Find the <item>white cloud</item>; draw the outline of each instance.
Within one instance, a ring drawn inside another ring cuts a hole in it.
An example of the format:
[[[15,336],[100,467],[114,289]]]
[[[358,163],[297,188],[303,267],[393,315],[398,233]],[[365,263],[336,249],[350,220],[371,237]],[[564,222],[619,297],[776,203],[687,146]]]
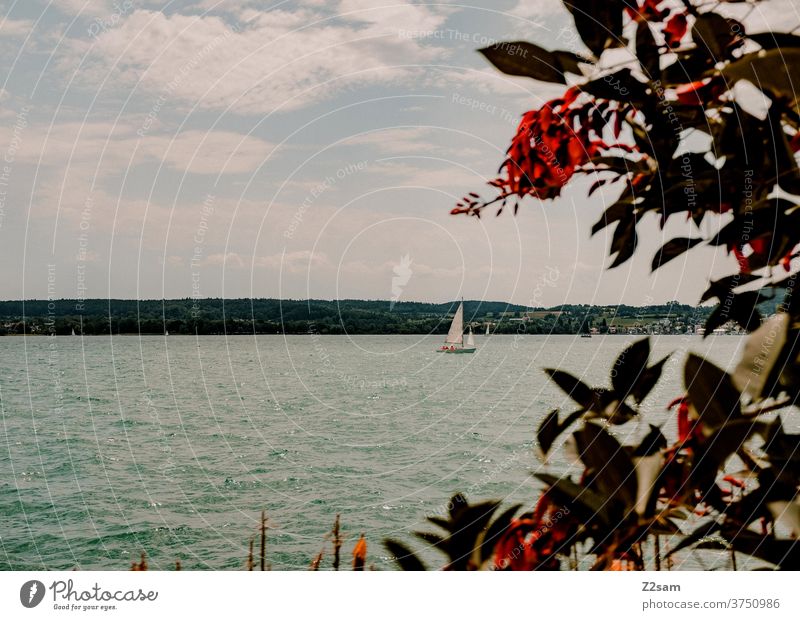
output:
[[[240,14],[244,22],[239,26],[228,25],[220,16],[165,15],[156,11],[139,10],[123,17],[118,26],[101,32],[92,40],[72,41],[72,54],[61,63],[72,64],[88,50],[90,56],[80,76],[95,85],[110,76],[110,83],[166,94],[169,98],[211,109],[230,109],[243,114],[260,114],[303,107],[359,85],[374,84],[394,84],[409,80],[420,71],[403,65],[428,62],[440,56],[443,50],[397,35],[401,28],[432,28],[442,24],[445,16],[418,5],[398,4],[388,9],[371,8],[353,14],[354,20],[319,20],[319,13],[301,9],[293,12],[275,10],[266,12],[247,9]],[[355,11],[359,3],[342,3]]]
[[[33,28],[33,22],[29,20],[17,20],[5,19],[0,22],[0,37],[6,37],[23,38],[28,36],[31,32]]]
[[[151,162],[162,162],[167,169],[196,174],[244,173],[252,171],[262,163],[273,148],[271,144],[254,137],[226,131],[209,131],[189,130],[173,135],[162,134],[138,135],[138,128],[131,124],[96,123],[63,123],[54,125],[49,131],[43,126],[30,127],[25,130],[17,156],[17,160],[32,163],[42,162],[44,166],[84,166],[99,167],[100,177],[105,172],[116,174],[130,166]],[[0,144],[11,140],[11,127],[0,127]]]

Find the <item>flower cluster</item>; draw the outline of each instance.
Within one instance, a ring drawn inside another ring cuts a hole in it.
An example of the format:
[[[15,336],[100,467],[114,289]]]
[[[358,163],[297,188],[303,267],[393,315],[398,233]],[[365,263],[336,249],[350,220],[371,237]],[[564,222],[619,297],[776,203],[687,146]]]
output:
[[[609,144],[604,137],[605,129],[610,126],[615,139],[621,135],[626,116],[632,109],[625,104],[583,96],[579,88],[570,88],[563,97],[549,101],[539,109],[525,112],[500,168],[501,176],[488,184],[500,189],[500,195],[488,203],[481,203],[477,194],[468,194],[452,209],[451,214],[468,213],[478,215],[481,208],[496,201],[503,201],[512,196],[521,197],[530,196],[540,199],[551,199],[560,195],[562,189],[579,169],[614,147],[629,151],[634,150],[628,144]]]
[[[568,518],[570,511],[565,507],[559,507],[550,497],[548,493],[544,493],[540,498],[533,512],[513,520],[496,545],[494,552],[494,570],[560,570],[559,554],[563,554],[567,547],[566,542],[573,536],[576,525],[575,521]]]

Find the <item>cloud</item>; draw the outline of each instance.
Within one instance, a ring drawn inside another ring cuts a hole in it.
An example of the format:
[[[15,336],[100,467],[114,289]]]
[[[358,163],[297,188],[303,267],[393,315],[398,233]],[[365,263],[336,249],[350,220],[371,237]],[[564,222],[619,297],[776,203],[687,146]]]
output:
[[[33,26],[33,22],[29,20],[18,20],[6,19],[0,22],[0,37],[7,37],[20,38],[27,37],[32,32]]]
[[[93,171],[98,165],[101,178],[104,173],[115,174],[129,167],[145,163],[162,163],[167,169],[194,174],[230,174],[251,172],[261,165],[274,146],[258,138],[233,132],[189,130],[172,135],[164,134],[140,135],[139,127],[132,124],[94,123],[67,123],[56,124],[48,130],[41,126],[31,126],[24,131],[17,156],[17,160],[32,163],[40,162],[45,166],[62,166],[79,167],[83,164],[90,164]],[[0,127],[0,143],[7,143],[11,138],[12,127]]]
[[[253,261],[256,267],[279,270],[294,273],[302,273],[314,268],[327,268],[333,266],[326,253],[318,252],[313,252],[305,250],[291,252],[255,257]]]
[[[327,19],[312,9],[258,11],[248,8],[239,13],[240,24],[233,24],[216,15],[193,16],[138,10],[122,17],[117,26],[103,31],[91,40],[72,40],[69,58],[61,61],[74,64],[88,51],[88,58],[80,73],[87,85],[98,85],[108,77],[112,83],[165,94],[170,98],[206,109],[229,109],[244,114],[261,114],[304,107],[357,86],[372,84],[394,85],[408,82],[422,71],[408,64],[425,64],[441,56],[443,50],[397,35],[401,28],[432,28],[442,24],[446,16],[428,8],[408,3],[396,3],[389,8],[371,7],[367,3],[343,2],[340,6],[349,19]]]

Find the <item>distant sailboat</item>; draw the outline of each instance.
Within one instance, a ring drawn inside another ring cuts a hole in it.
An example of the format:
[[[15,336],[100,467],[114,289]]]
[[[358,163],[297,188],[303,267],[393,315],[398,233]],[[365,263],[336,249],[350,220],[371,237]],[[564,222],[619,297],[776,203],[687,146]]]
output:
[[[74,327],[71,332],[71,336],[76,336],[76,331],[75,333]]]
[[[454,353],[474,353],[476,349],[473,335],[471,327],[470,327],[467,339],[466,346],[464,346],[463,313],[463,299],[456,312],[450,327],[445,343],[437,352]]]
[[[488,337],[490,334],[490,325],[488,322],[486,325],[486,331],[485,335]]]

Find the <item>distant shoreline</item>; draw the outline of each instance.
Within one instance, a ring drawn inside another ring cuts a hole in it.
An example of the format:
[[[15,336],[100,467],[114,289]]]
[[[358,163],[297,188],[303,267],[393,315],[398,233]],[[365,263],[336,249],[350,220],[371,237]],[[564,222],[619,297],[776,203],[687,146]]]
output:
[[[0,302],[0,335],[69,335],[73,333],[87,335],[219,335],[427,335],[446,334],[458,302],[434,303],[381,300],[317,300],[188,298],[171,300],[69,299],[10,301]],[[554,335],[634,333],[649,334],[684,334],[701,330],[712,310],[709,306],[696,307],[674,302],[644,306],[612,305],[602,306],[565,304],[549,308],[524,306],[495,301],[464,300],[464,328],[473,330],[476,335],[489,333],[500,335],[531,334]]]

